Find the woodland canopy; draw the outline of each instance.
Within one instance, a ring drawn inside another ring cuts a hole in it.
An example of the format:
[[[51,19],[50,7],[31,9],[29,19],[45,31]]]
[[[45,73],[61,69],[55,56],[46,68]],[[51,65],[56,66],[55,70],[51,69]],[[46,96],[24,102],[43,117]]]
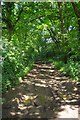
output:
[[[56,65],[57,69],[59,69],[62,73],[71,78],[76,80],[80,80],[80,2],[29,2],[3,2],[1,3],[2,9],[2,33],[3,45],[2,56],[4,60],[3,63],[3,70],[2,74],[3,78],[2,85],[3,83],[3,92],[16,85],[19,84],[19,81],[24,78],[24,77],[32,68],[34,62],[39,60],[48,61],[49,61]]]

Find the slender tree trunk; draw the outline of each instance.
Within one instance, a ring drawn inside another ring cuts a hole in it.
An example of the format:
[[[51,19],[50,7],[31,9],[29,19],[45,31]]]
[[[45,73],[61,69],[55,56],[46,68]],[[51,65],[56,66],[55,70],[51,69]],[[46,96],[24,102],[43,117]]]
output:
[[[61,31],[62,35],[64,32],[64,22],[62,10],[63,10],[63,4],[62,6],[63,3],[62,2],[58,2],[59,12],[60,19],[61,23]]]
[[[76,3],[72,2],[72,4],[75,14],[77,18],[78,24],[78,29],[79,35],[78,33],[79,39],[80,42],[80,10],[77,5]],[[80,4],[80,3],[79,2],[79,4]]]

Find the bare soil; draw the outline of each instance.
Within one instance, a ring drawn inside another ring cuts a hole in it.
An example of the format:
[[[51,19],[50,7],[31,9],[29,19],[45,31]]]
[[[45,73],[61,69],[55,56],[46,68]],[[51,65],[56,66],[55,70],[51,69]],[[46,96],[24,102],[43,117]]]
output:
[[[74,119],[79,118],[79,106],[80,102],[79,95],[79,91],[80,83],[75,81],[70,80],[70,79],[62,74],[58,71],[56,70],[55,66],[50,63],[40,62],[34,64],[33,68],[28,75],[26,75],[19,85],[13,88],[3,95],[3,100],[4,98],[6,102],[2,105],[2,119],[7,118],[20,118],[18,119],[27,118],[45,118],[53,120],[55,119],[56,120],[59,118],[76,118]]]

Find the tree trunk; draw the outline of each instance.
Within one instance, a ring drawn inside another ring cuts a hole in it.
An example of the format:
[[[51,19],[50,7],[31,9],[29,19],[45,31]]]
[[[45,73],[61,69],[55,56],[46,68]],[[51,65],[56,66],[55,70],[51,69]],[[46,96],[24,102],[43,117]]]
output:
[[[77,18],[78,23],[78,27],[79,37],[79,42],[80,40],[80,9],[78,7],[76,3],[72,2],[72,4],[75,14]],[[79,4],[80,4],[80,3],[79,2]]]
[[[62,2],[58,2],[59,12],[60,19],[61,23],[61,32],[63,35],[64,31],[64,21],[63,17],[62,8],[63,7]]]

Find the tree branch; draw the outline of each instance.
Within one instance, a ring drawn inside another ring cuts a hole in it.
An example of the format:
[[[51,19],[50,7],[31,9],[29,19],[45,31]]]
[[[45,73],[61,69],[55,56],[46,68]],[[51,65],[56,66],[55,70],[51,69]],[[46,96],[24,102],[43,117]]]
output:
[[[2,27],[2,29],[7,29],[7,27]]]
[[[48,32],[49,31],[51,39],[52,37],[53,42],[55,42],[56,44],[57,41],[55,37],[54,35],[53,37],[53,33],[51,29],[47,28]]]

